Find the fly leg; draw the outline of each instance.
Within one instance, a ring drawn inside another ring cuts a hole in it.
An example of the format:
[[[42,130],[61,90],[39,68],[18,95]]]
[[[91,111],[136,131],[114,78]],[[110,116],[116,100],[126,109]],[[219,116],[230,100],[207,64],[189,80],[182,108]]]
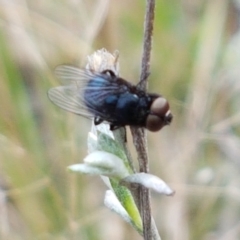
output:
[[[103,119],[99,117],[95,117],[94,120],[94,124],[97,125],[98,125],[103,122]]]
[[[123,127],[125,126],[120,125],[110,124],[110,130],[113,131]]]
[[[105,70],[101,72],[104,74],[106,74],[111,76],[112,77],[116,77],[115,73],[111,70]]]
[[[150,75],[150,72],[147,72],[147,73],[144,79],[143,79],[137,84],[137,88],[140,89],[141,89],[141,87],[146,80]]]
[[[110,124],[110,130],[112,131],[116,130],[122,126],[113,125],[115,124]]]

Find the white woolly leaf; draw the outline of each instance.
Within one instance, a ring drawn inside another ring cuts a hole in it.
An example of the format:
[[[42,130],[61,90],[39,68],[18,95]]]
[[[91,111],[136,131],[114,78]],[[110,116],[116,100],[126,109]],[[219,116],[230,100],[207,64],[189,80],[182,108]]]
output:
[[[146,173],[138,173],[130,175],[120,181],[125,185],[128,186],[131,188],[131,185],[138,184],[139,184],[149,189],[151,189],[161,194],[169,195],[173,195],[175,192],[161,179],[154,175]]]

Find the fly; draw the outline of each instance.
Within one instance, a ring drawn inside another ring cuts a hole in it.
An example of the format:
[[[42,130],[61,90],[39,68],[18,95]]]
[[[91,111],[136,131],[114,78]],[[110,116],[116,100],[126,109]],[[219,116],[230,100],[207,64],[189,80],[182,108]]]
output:
[[[168,101],[159,94],[150,93],[140,90],[138,85],[134,85],[123,79],[115,75],[113,71],[107,70],[100,72],[84,69],[80,69],[72,66],[63,65],[56,67],[55,74],[63,81],[61,82],[65,85],[52,88],[48,91],[49,99],[55,104],[63,109],[94,120],[95,126],[103,122],[109,122],[111,131],[121,127],[128,126],[144,127],[150,131],[154,132],[171,123],[173,117],[170,110]]]

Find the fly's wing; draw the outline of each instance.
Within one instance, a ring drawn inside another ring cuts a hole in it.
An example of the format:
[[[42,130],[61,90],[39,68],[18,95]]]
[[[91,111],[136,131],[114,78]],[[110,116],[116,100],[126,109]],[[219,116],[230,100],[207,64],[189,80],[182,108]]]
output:
[[[88,118],[92,118],[93,116],[88,110],[81,100],[79,98],[78,93],[78,89],[77,87],[73,85],[68,85],[70,86],[60,86],[52,88],[48,91],[48,96],[51,101],[56,105],[65,110],[73,113],[81,115]]]
[[[111,76],[107,74],[97,73],[89,70],[85,70],[70,66],[64,65],[56,67],[55,74],[61,79],[61,82],[65,85],[52,88],[48,91],[48,96],[51,101],[55,104],[63,109],[83,116],[88,118],[99,117],[106,119],[103,113],[96,109],[96,105],[92,103],[91,98],[91,94],[88,94],[87,98],[83,96],[86,92],[94,94],[94,99],[97,99],[99,103],[103,101],[107,95],[116,93],[119,89],[118,84],[113,80]],[[90,80],[93,82],[89,85]]]

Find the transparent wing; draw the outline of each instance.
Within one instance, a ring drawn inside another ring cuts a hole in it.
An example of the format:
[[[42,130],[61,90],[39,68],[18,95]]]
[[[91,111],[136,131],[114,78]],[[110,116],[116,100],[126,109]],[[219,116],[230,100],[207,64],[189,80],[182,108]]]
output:
[[[66,65],[61,65],[55,68],[55,75],[60,79],[62,84],[67,85],[72,84],[76,84],[76,82],[79,86],[84,85],[90,80],[88,79],[92,79],[98,74],[90,70],[77,68],[77,67]]]
[[[119,84],[114,80],[112,76],[106,74],[94,72],[90,70],[84,70],[72,66],[62,65],[56,68],[55,71],[56,75],[60,78],[64,86],[60,86],[53,88],[48,91],[48,96],[51,101],[55,104],[63,109],[83,116],[88,118],[92,118],[97,116],[106,119],[104,112],[100,110],[98,106],[103,106],[103,102],[106,97],[110,94],[114,94],[119,92]]]
[[[88,118],[92,118],[95,116],[91,113],[90,113],[86,106],[83,102],[78,96],[78,90],[76,86],[72,85],[68,86],[60,86],[53,88],[51,88],[48,92],[48,96],[51,101],[56,105],[65,110],[77,114],[81,115]]]
[[[114,82],[112,78],[109,74],[105,74],[86,69],[81,69],[73,66],[65,65],[61,65],[55,68],[55,75],[60,79],[62,84],[65,85],[73,84],[77,84],[79,88],[84,87],[88,84],[89,80],[94,79],[96,87],[100,86],[106,90],[108,89],[109,91],[118,89],[118,85]]]

